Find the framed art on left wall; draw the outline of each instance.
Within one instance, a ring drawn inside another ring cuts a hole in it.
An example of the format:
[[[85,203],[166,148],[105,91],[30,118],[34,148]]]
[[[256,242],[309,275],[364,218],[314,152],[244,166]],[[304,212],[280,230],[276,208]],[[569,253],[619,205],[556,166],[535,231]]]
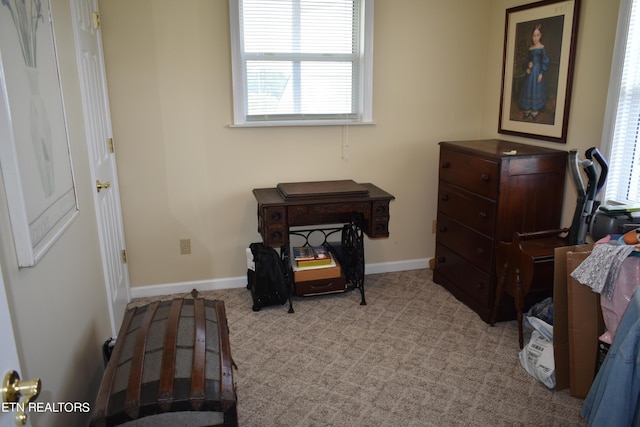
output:
[[[78,213],[78,207],[55,44],[49,0],[3,0],[0,9],[0,163],[19,268],[33,266],[45,253],[70,224]]]
[[[503,57],[503,69],[498,132],[513,135],[564,143],[566,139],[571,96],[580,0],[544,0],[538,2],[507,9],[505,21],[505,35]]]

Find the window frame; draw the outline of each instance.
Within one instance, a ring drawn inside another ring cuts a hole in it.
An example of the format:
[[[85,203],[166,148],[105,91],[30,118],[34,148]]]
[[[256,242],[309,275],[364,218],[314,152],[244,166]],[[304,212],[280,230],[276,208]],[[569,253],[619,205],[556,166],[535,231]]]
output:
[[[636,2],[635,7],[640,7],[640,0],[620,0],[620,4],[614,49],[613,53],[608,95],[605,110],[605,114],[601,144],[602,151],[606,158],[612,160],[613,145],[618,116],[618,108],[621,92],[621,87],[625,62],[625,55],[631,18],[631,10],[634,1]],[[616,199],[616,195],[612,190],[610,179],[607,179],[603,193],[604,203],[609,204],[636,204],[636,202],[626,199],[624,200]],[[616,166],[610,162],[609,169],[609,178],[615,171]],[[636,150],[640,150],[640,136],[636,140]],[[623,180],[618,180],[618,182],[623,182]]]
[[[232,71],[233,123],[231,127],[305,126],[352,125],[373,124],[372,102],[373,94],[373,32],[374,0],[354,0],[359,2],[362,11],[360,29],[360,60],[354,60],[354,75],[358,76],[352,83],[358,87],[352,87],[353,93],[352,103],[356,111],[349,114],[322,114],[318,115],[302,114],[277,115],[271,120],[266,115],[264,120],[251,120],[247,114],[248,108],[246,69],[246,55],[241,51],[240,20],[240,0],[229,0],[231,55]],[[248,57],[254,56],[249,53]]]

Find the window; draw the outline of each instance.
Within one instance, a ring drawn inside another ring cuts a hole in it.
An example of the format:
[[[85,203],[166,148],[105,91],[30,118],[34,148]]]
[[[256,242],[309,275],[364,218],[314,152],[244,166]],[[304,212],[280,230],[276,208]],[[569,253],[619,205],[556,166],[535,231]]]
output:
[[[372,120],[371,102],[372,78],[373,0],[230,0],[231,42],[233,77],[234,125],[279,125],[368,123]]]
[[[603,149],[608,155],[610,164],[605,193],[606,202],[632,203],[640,203],[640,145],[638,145],[640,129],[640,0],[621,0],[613,63],[603,140]]]

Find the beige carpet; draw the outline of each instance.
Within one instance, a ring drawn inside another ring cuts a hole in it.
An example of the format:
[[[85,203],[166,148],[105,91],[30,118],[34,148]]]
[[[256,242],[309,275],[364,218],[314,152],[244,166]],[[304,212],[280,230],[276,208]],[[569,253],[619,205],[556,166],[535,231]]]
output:
[[[583,401],[569,396],[568,391],[551,391],[526,373],[518,361],[517,328],[515,321],[490,326],[431,279],[430,269],[366,276],[365,283],[368,306],[359,306],[359,292],[316,297],[294,298],[294,314],[287,314],[287,305],[264,308],[253,313],[250,292],[245,289],[200,292],[202,297],[224,299],[229,323],[232,354],[238,368],[235,374],[238,397],[238,417],[241,426],[580,426],[587,423],[578,415]]]

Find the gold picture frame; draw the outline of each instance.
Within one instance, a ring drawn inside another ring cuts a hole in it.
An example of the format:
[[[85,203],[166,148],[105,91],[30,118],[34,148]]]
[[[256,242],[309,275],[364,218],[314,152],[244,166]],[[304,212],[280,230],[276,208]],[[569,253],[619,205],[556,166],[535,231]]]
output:
[[[566,143],[574,65],[580,0],[546,0],[512,8],[506,10],[502,81],[498,133],[544,140],[560,143]]]

